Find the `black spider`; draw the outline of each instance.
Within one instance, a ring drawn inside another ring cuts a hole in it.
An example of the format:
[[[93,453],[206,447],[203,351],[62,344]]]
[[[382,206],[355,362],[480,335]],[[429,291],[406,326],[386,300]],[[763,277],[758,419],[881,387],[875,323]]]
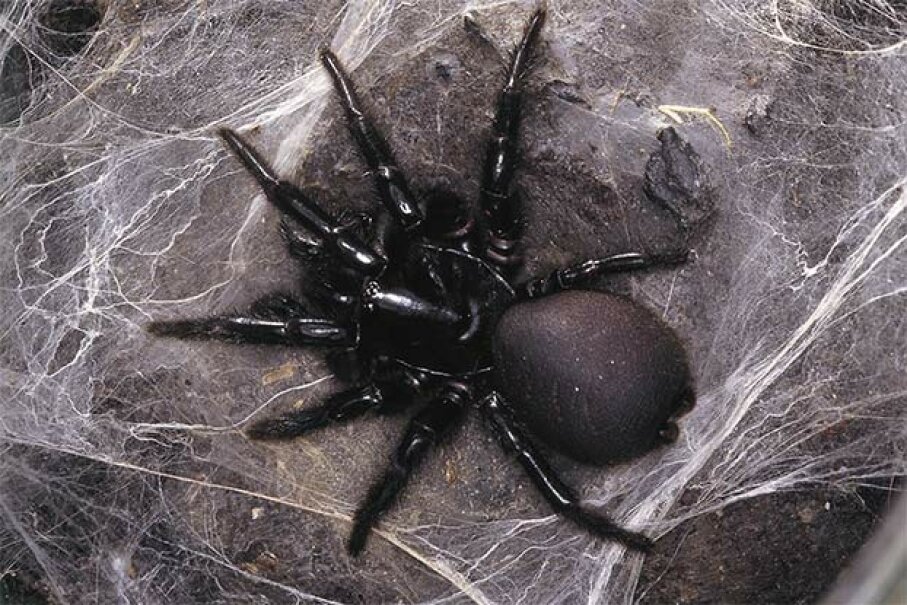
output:
[[[620,528],[606,516],[582,506],[535,448],[516,416],[552,447],[585,462],[605,463],[634,456],[677,437],[675,419],[692,404],[691,381],[684,351],[673,332],[650,312],[621,296],[575,289],[594,276],[684,261],[687,254],[657,255],[625,253],[562,268],[545,277],[520,282],[514,278],[520,227],[519,198],[512,183],[518,157],[517,144],[524,78],[546,14],[537,9],[514,53],[499,100],[484,165],[479,214],[453,195],[434,195],[421,202],[413,196],[386,143],[371,124],[344,69],[328,49],[320,56],[339,94],[353,135],[370,168],[386,211],[371,229],[368,217],[353,215],[336,220],[292,184],[277,177],[255,150],[238,135],[226,128],[219,133],[283,215],[283,232],[292,254],[308,261],[318,277],[303,303],[287,295],[271,295],[255,303],[248,312],[197,319],[152,322],[148,328],[154,334],[184,338],[216,338],[235,342],[332,346],[331,363],[337,372],[360,385],[333,396],[320,406],[257,422],[247,431],[252,438],[291,438],[331,423],[347,421],[371,411],[385,412],[422,403],[385,471],[357,510],[348,546],[353,555],[362,551],[371,527],[396,498],[416,465],[474,402],[508,451],[512,451],[555,510],[598,536],[644,551],[652,544],[646,536]]]

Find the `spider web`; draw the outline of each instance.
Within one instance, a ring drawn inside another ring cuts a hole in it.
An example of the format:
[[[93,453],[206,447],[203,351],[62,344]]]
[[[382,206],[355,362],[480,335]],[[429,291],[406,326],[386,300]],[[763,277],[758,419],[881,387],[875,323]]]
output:
[[[522,2],[361,1],[316,3],[215,0],[111,3],[89,43],[74,54],[44,17],[67,3],[15,0],[0,9],[0,186],[2,295],[0,329],[0,573],[22,573],[60,602],[350,602],[603,603],[632,601],[642,560],[593,541],[552,515],[474,418],[426,464],[359,562],[348,562],[342,548],[351,512],[400,433],[401,418],[378,419],[326,431],[287,445],[251,443],[238,430],[248,419],[317,400],[340,386],[316,352],[151,339],[141,328],[151,318],[199,315],[246,305],[265,292],[304,287],[305,279],[280,245],[275,215],[211,133],[224,123],[251,133],[278,171],[304,184],[329,207],[369,207],[375,199],[316,59],[318,46],[330,43],[353,72],[418,190],[441,184],[477,198],[478,157],[500,75],[501,56],[517,38],[533,5]],[[589,255],[690,243],[697,260],[681,269],[628,277],[612,285],[662,313],[688,343],[700,398],[676,445],[614,469],[581,468],[556,457],[566,479],[629,526],[659,536],[686,521],[740,500],[816,483],[847,487],[905,473],[907,230],[905,104],[907,13],[895,0],[756,2],[645,3],[611,2],[551,3],[524,131],[529,264],[535,271]],[[659,129],[672,124],[696,148],[708,169],[718,208],[710,224],[685,237],[664,211],[642,197],[642,173]],[[467,12],[481,26],[481,36],[463,30]]]

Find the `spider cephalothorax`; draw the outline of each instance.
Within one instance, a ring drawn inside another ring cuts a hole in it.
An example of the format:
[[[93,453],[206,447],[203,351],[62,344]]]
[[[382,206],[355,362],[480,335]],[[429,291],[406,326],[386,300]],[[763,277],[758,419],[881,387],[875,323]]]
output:
[[[283,215],[283,232],[291,252],[315,269],[303,303],[285,294],[266,296],[246,312],[198,319],[153,322],[151,333],[184,338],[217,338],[236,342],[330,346],[332,363],[356,384],[317,406],[257,422],[247,432],[254,438],[291,438],[327,424],[351,420],[367,412],[419,406],[386,472],[378,479],[356,514],[348,548],[355,555],[364,547],[370,528],[395,499],[426,452],[475,404],[507,450],[514,454],[555,510],[600,537],[642,550],[651,544],[647,537],[621,528],[604,515],[581,505],[539,454],[528,435],[534,434],[564,453],[586,462],[605,463],[637,455],[676,437],[675,418],[692,404],[691,380],[684,351],[673,332],[652,313],[623,297],[578,289],[593,276],[685,261],[686,254],[654,255],[627,253],[579,263],[536,279],[518,281],[519,198],[513,185],[524,76],[546,14],[536,11],[513,55],[498,103],[484,166],[478,212],[451,194],[428,196],[421,201],[412,194],[389,148],[368,119],[345,71],[330,50],[321,57],[342,101],[351,130],[371,170],[385,210],[376,221],[360,215],[330,216],[295,186],[278,178],[252,147],[233,131],[223,129],[220,135]]]

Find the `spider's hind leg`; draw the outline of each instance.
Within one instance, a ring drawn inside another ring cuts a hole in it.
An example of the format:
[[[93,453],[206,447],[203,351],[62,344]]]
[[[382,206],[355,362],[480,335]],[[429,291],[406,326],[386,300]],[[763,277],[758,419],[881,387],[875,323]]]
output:
[[[412,419],[397,449],[392,456],[390,465],[377,482],[372,485],[366,497],[354,516],[353,526],[348,543],[348,550],[354,556],[359,554],[365,546],[370,530],[377,520],[393,503],[406,484],[409,477],[427,453],[438,441],[461,417],[469,400],[467,389],[461,385],[448,382],[425,408]]]
[[[255,423],[245,433],[253,439],[290,439],[301,436],[313,430],[332,424],[339,424],[353,420],[371,411],[382,412],[390,411],[409,406],[421,392],[423,385],[417,377],[411,375],[395,380],[377,380],[363,386],[345,390],[332,396],[321,405],[301,410],[295,410],[270,418],[266,418]]]
[[[301,436],[306,433],[329,424],[351,420],[381,406],[383,399],[381,392],[373,383],[364,386],[343,391],[329,398],[324,404],[311,408],[291,411],[278,416],[257,421],[245,432],[251,439],[268,440],[289,439]]]
[[[314,407],[298,410],[293,410],[281,415],[257,421],[246,431],[249,438],[265,440],[291,439],[330,424],[339,424],[353,420],[371,411],[389,412],[410,406],[426,387],[427,381],[426,377],[408,370],[400,370],[379,376],[366,385],[345,390],[330,397],[322,404]]]
[[[561,481],[525,434],[514,418],[510,408],[498,393],[492,393],[481,402],[480,409],[505,450],[516,455],[519,461],[539,490],[555,511],[600,538],[619,542],[631,549],[646,552],[652,547],[652,541],[642,534],[627,530],[619,526],[605,515],[582,506],[573,492]]]

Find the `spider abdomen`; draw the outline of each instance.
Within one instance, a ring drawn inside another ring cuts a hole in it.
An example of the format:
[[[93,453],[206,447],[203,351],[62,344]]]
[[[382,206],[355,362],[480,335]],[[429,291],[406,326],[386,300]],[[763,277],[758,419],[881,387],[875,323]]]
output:
[[[691,392],[691,379],[685,352],[673,330],[649,310],[624,297],[600,292],[570,291],[515,305],[504,314],[495,331],[493,349],[498,386],[532,432],[554,448],[580,461],[601,464],[641,455],[658,443],[659,432],[687,401]]]

